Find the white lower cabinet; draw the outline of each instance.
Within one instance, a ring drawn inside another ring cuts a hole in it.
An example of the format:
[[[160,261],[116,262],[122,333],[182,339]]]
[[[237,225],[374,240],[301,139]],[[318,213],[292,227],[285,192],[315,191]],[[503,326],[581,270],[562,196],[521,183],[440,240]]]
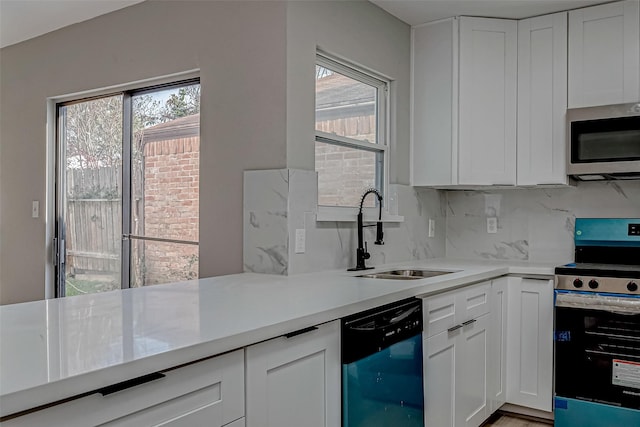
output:
[[[2,423],[3,427],[23,426],[27,427],[46,426],[84,427],[89,426],[131,427],[150,426],[194,427],[198,426],[217,427],[227,426],[242,427],[244,412],[244,350],[238,350],[233,352],[163,372],[164,377],[105,395],[97,392],[87,396],[18,417]]]
[[[328,427],[340,426],[341,420],[340,320],[321,325],[316,329],[289,338],[281,337],[250,346],[246,348],[247,412],[246,419],[247,427],[281,427],[285,426]]]
[[[488,282],[424,299],[425,332],[423,336],[423,365],[425,400],[425,426],[430,427],[477,427],[490,415],[488,394],[489,384],[488,374],[489,370],[491,324],[490,313],[491,283]]]
[[[489,410],[490,414],[498,410],[506,401],[506,382],[507,335],[508,297],[508,287],[509,279],[505,276],[492,281],[491,296],[491,310],[490,315],[491,329],[489,351],[489,363],[488,388]]]
[[[489,417],[488,385],[490,336],[489,313],[473,319],[474,323],[462,327],[459,333],[460,344],[456,361],[456,392],[457,396],[456,409],[456,426],[477,427]]]
[[[536,279],[513,277],[509,277],[507,372],[507,403],[518,405],[549,412],[552,410],[553,376],[553,280]]]
[[[445,331],[436,335],[423,339],[423,366],[425,409],[425,427],[455,427],[456,392],[457,390],[455,380],[456,355],[459,351],[459,341],[456,336]]]

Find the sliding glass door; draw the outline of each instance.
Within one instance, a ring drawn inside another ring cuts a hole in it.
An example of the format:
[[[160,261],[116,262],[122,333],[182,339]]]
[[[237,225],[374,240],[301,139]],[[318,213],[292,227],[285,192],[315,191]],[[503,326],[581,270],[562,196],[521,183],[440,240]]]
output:
[[[200,107],[200,86],[198,81],[183,82],[59,104],[57,108],[57,146],[56,211],[56,272],[57,296],[68,296],[179,281],[198,277]]]

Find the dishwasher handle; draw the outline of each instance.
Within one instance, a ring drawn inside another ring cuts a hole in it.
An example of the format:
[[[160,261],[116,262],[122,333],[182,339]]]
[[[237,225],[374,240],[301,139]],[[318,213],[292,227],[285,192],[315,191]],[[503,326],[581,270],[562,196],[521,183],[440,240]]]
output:
[[[419,306],[415,306],[411,308],[398,315],[390,320],[389,323],[390,325],[395,324],[404,320],[414,313],[415,312],[420,308]]]
[[[385,322],[380,322],[372,321],[365,323],[361,325],[355,325],[352,323],[357,323],[357,321],[353,322],[347,322],[345,325],[346,328],[356,331],[369,331],[367,332],[375,331],[379,331],[402,322],[406,320],[415,313],[422,307],[418,306],[413,306],[398,314],[394,317]]]

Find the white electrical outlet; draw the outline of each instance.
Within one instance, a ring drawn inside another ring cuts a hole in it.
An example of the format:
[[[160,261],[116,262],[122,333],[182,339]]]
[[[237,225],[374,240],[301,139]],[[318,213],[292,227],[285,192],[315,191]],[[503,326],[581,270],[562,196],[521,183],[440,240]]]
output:
[[[39,201],[32,201],[32,218],[38,218],[39,216]]]
[[[304,253],[305,251],[305,229],[296,229],[295,234],[295,253]]]
[[[434,237],[435,235],[435,220],[431,219],[429,219],[428,224],[428,237]]]
[[[497,221],[497,217],[490,217],[488,218],[487,219],[487,233],[492,234],[496,234],[497,232],[498,226]]]

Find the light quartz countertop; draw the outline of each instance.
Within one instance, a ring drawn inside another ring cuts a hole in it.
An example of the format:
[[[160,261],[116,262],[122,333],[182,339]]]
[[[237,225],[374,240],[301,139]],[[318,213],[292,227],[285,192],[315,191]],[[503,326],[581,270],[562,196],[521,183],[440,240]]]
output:
[[[398,268],[415,268],[456,271],[455,273],[417,280],[386,280],[354,277],[364,272],[336,271],[286,276],[247,273],[201,279],[178,283],[10,305],[0,306],[0,417],[77,395],[129,379],[243,347],[301,329],[337,319],[371,308],[412,296],[425,296],[508,274],[551,277],[554,265],[542,264],[433,259],[381,266],[366,273]]]

